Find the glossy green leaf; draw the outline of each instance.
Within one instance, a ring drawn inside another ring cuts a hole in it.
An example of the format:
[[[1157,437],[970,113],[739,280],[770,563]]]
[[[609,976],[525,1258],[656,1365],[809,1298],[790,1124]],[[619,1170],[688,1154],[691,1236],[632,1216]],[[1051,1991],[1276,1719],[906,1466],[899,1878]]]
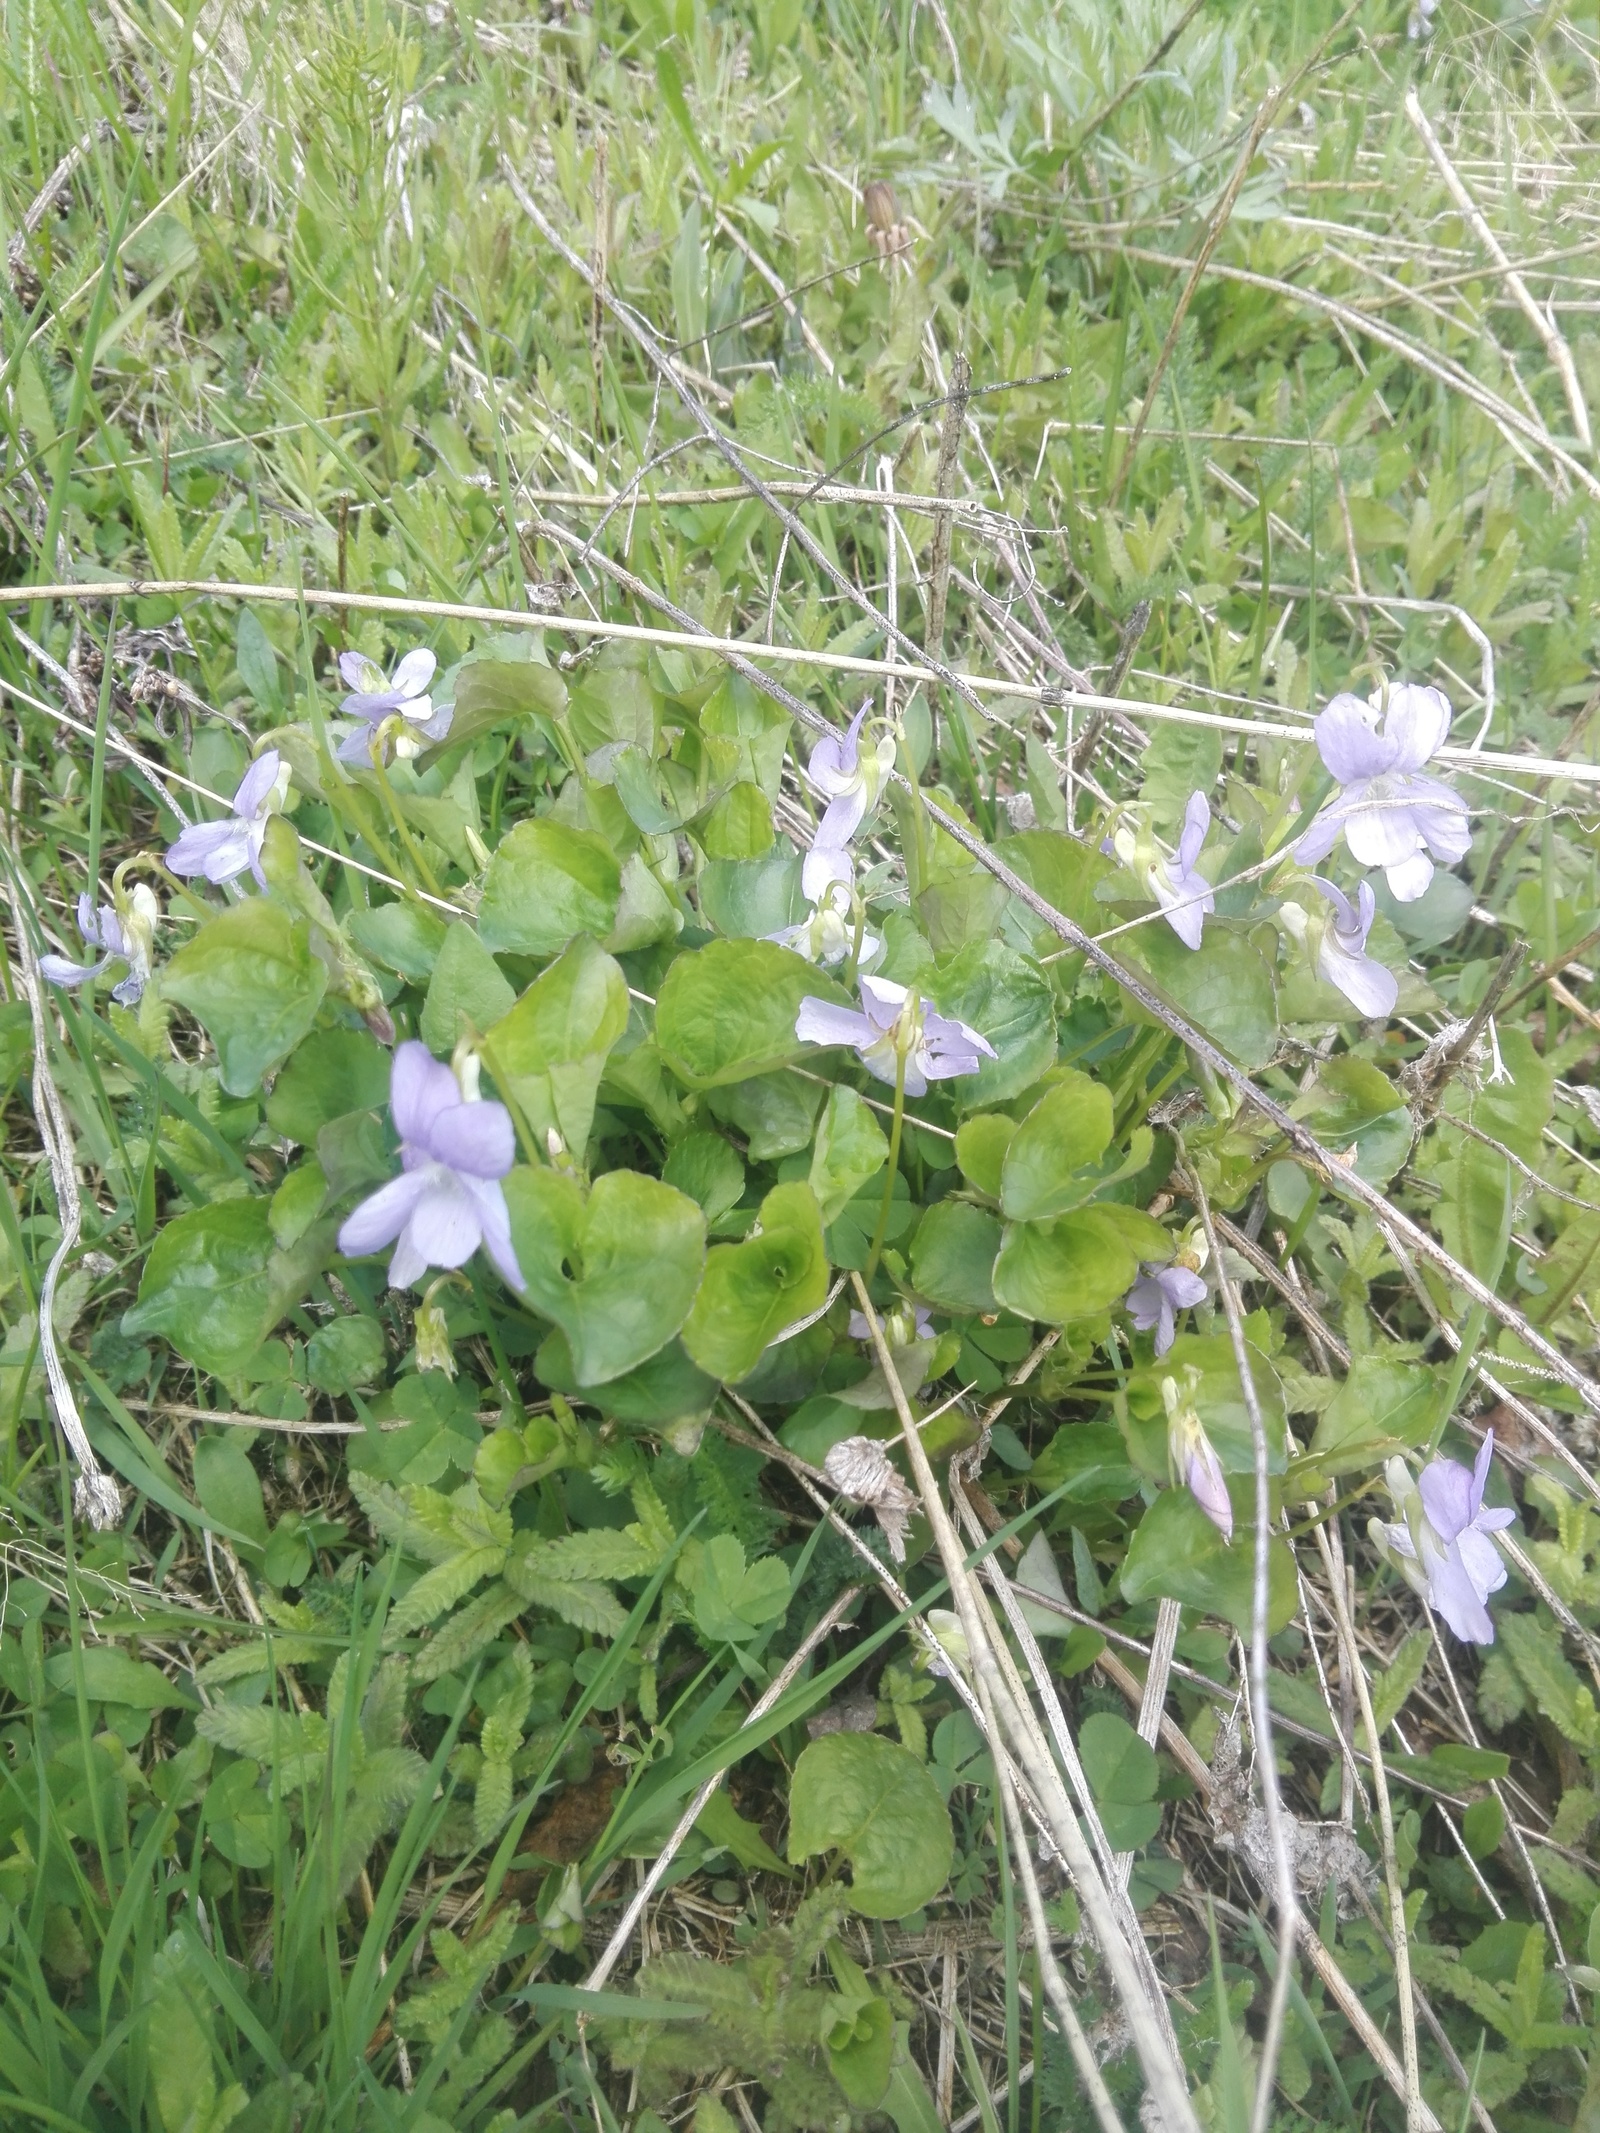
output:
[[[312,1146],[322,1126],[351,1112],[382,1108],[388,1101],[391,1055],[364,1031],[339,1028],[314,1032],[300,1045],[276,1081],[264,1109],[267,1121],[274,1131],[293,1141]]]
[[[584,1392],[603,1413],[624,1422],[652,1426],[701,1417],[708,1413],[717,1392],[716,1381],[697,1368],[676,1338],[638,1366],[600,1384],[587,1387],[579,1386],[567,1335],[557,1327],[538,1348],[533,1364],[542,1383],[562,1393]]]
[[[1159,1224],[1134,1209],[1108,1205],[1085,1207],[1047,1222],[1007,1223],[994,1272],[994,1293],[1001,1303],[1025,1317],[1056,1325],[1099,1314],[1120,1299],[1133,1283],[1143,1258],[1163,1260],[1170,1256],[1170,1242]]]
[[[738,1151],[721,1134],[700,1130],[686,1135],[670,1149],[662,1173],[664,1180],[697,1201],[710,1223],[737,1205],[743,1193],[746,1171]]]
[[[515,1000],[515,992],[472,926],[461,920],[450,926],[434,966],[417,1031],[436,1056],[447,1059],[464,1033],[486,1031],[506,1015]]]
[[[765,858],[708,860],[696,883],[700,907],[706,923],[722,936],[760,938],[797,924],[807,913],[801,882],[802,863],[798,855],[776,853]]]
[[[1067,1069],[1025,1117],[1011,1141],[1004,1159],[1001,1188],[1002,1209],[1009,1221],[1039,1221],[1066,1212],[1088,1197],[1098,1179],[1082,1177],[1109,1147],[1114,1126],[1111,1091],[1085,1074]]]
[[[761,1075],[808,1054],[814,1059],[826,1056],[795,1038],[795,1023],[801,1001],[809,995],[843,1005],[850,1004],[839,987],[803,959],[769,941],[716,940],[675,959],[661,987],[656,1010],[656,1040],[669,1065],[691,1089],[709,1089]]]
[[[522,821],[505,836],[490,862],[478,915],[478,931],[487,949],[542,957],[556,954],[581,932],[605,940],[615,925],[622,892],[621,866],[608,843],[599,834],[546,817]]]
[[[759,1234],[737,1244],[714,1247],[707,1256],[703,1281],[684,1329],[684,1344],[695,1361],[713,1376],[732,1383],[752,1371],[770,1342],[796,1320],[819,1308],[826,1298],[828,1269],[818,1206],[809,1184],[793,1183],[776,1186],[762,1202]]]
[[[201,1437],[193,1449],[194,1492],[206,1513],[219,1524],[263,1547],[269,1537],[262,1484],[246,1452],[231,1433]]]
[[[260,896],[245,899],[209,921],[172,959],[160,976],[163,996],[194,1014],[215,1046],[224,1090],[235,1097],[254,1093],[265,1074],[282,1063],[311,1029],[327,985],[327,968],[312,949],[309,924],[291,918],[279,905]]]
[[[627,983],[618,964],[587,936],[576,938],[501,1019],[485,1030],[485,1054],[496,1081],[521,1112],[541,1147],[552,1130],[580,1160],[588,1143],[599,1086],[608,1054],[627,1028],[629,1009]]]
[[[840,1851],[851,1868],[851,1906],[870,1918],[901,1918],[932,1900],[946,1884],[954,1848],[949,1814],[935,1781],[921,1760],[896,1743],[878,1734],[839,1732],[809,1743],[795,1764],[790,1787],[789,1859],[796,1865],[823,1852]]]
[[[705,1102],[713,1117],[745,1140],[751,1162],[769,1161],[800,1152],[810,1145],[826,1090],[821,1082],[788,1068],[709,1090]]]
[[[1476,1139],[1444,1127],[1455,1144],[1437,1170],[1444,1194],[1434,1211],[1434,1225],[1447,1250],[1489,1287],[1497,1285],[1509,1246],[1516,1194],[1516,1177],[1507,1158]]]
[[[1000,1220],[969,1203],[944,1199],[928,1210],[918,1227],[911,1248],[912,1281],[918,1293],[933,1305],[959,1314],[992,1312],[997,1308],[992,1279],[1002,1233]]]
[[[825,2038],[830,2070],[853,2110],[870,2111],[881,2106],[889,2086],[894,2057],[894,2016],[888,2001],[875,1996],[842,2012],[830,2027]]]
[[[1356,1357],[1332,1401],[1319,1417],[1308,1451],[1318,1482],[1378,1467],[1385,1458],[1398,1451],[1419,1447],[1427,1441],[1438,1417],[1443,1385],[1440,1371],[1420,1362],[1395,1360],[1378,1352]]]
[[[1122,1595],[1131,1602],[1166,1596],[1200,1613],[1220,1617],[1247,1635],[1252,1623],[1254,1550],[1250,1488],[1243,1486],[1235,1502],[1235,1537],[1228,1544],[1185,1487],[1165,1489],[1147,1510],[1130,1539],[1120,1578]],[[1274,1634],[1291,1620],[1298,1602],[1294,1565],[1286,1543],[1275,1534],[1269,1549],[1268,1621]]]
[[[957,1164],[964,1178],[981,1193],[993,1200],[1000,1199],[1002,1170],[1006,1152],[1018,1129],[1017,1121],[1004,1113],[979,1113],[964,1120],[956,1135],[955,1150]]]
[[[988,939],[965,948],[944,966],[927,989],[940,1011],[966,1022],[993,1045],[999,1057],[984,1060],[978,1072],[947,1085],[959,1106],[969,1110],[1006,1102],[1033,1084],[1056,1059],[1056,1028],[1053,991],[1049,979],[1035,964],[998,941]]]
[[[226,1200],[177,1217],[162,1230],[146,1262],[135,1305],[123,1315],[122,1327],[127,1334],[160,1334],[198,1367],[226,1377],[245,1372],[277,1319],[326,1257],[332,1241],[319,1224],[290,1253],[275,1250],[266,1200]]]
[[[356,946],[369,960],[411,982],[425,982],[431,974],[448,930],[442,920],[411,902],[398,902],[351,911],[346,924]]]
[[[684,1325],[699,1281],[704,1257],[704,1217],[694,1202],[661,1181],[630,1171],[613,1171],[598,1179],[588,1194],[570,1173],[519,1166],[504,1181],[514,1245],[525,1280],[527,1301],[564,1332],[579,1386],[598,1385],[621,1376],[661,1350]]]
[[[809,1180],[818,1202],[824,1227],[834,1222],[861,1188],[881,1171],[888,1157],[888,1140],[876,1116],[856,1091],[840,1084],[831,1090],[818,1123]]]
[[[1141,964],[1168,1001],[1240,1065],[1252,1070],[1265,1066],[1277,1049],[1278,1029],[1274,972],[1253,938],[1208,919],[1200,950],[1190,950],[1165,923],[1154,923],[1129,936],[1128,958]]]

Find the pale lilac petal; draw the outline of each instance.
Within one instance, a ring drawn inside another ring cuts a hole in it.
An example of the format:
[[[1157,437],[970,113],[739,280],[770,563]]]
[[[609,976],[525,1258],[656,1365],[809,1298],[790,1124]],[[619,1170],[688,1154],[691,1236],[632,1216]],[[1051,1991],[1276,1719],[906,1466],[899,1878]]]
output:
[[[1342,938],[1348,934],[1356,937],[1346,944],[1356,949],[1363,945],[1371,923],[1371,913],[1374,908],[1370,886],[1364,881],[1360,888],[1361,906],[1359,914],[1357,908],[1337,885],[1324,877],[1312,876],[1313,884],[1334,908],[1336,925]]]
[[[1494,1640],[1493,1624],[1483,1600],[1456,1550],[1452,1546],[1437,1560],[1429,1563],[1429,1596],[1433,1606],[1460,1641],[1478,1644],[1491,1644]]]
[[[1394,973],[1374,958],[1348,950],[1334,932],[1324,938],[1318,958],[1318,969],[1321,976],[1345,997],[1364,1019],[1387,1018],[1393,1013],[1398,997],[1398,981]]]
[[[104,906],[98,914],[91,896],[86,892],[81,892],[77,902],[77,918],[80,932],[85,941],[93,945],[105,945],[100,936],[99,919],[105,912]]]
[[[403,1288],[419,1285],[432,1264],[426,1251],[416,1237],[410,1225],[402,1232],[390,1261],[386,1277],[390,1287]]]
[[[1203,1301],[1207,1294],[1207,1284],[1201,1275],[1189,1267],[1173,1266],[1157,1270],[1154,1277],[1176,1307],[1181,1308],[1191,1307]]]
[[[1390,892],[1399,903],[1416,902],[1426,891],[1434,872],[1433,864],[1425,852],[1419,852],[1412,857],[1386,869],[1386,879]]]
[[[353,650],[347,650],[339,655],[338,666],[340,674],[348,689],[358,691],[371,687],[374,679],[381,681],[381,671],[365,655]]]
[[[1345,824],[1346,839],[1351,853],[1362,866],[1386,869],[1400,865],[1416,852],[1421,841],[1410,807],[1391,805],[1369,798],[1347,812]]]
[[[858,830],[867,812],[867,799],[863,786],[853,782],[849,787],[837,793],[830,801],[816,832],[815,843],[838,848],[847,846]]]
[[[515,1252],[503,1188],[497,1179],[468,1175],[463,1175],[460,1181],[475,1203],[482,1232],[483,1247],[502,1277],[514,1290],[521,1291],[524,1286],[524,1277]]]
[[[429,741],[436,744],[447,738],[453,723],[454,703],[446,703],[432,709],[430,716],[418,722],[418,733]]]
[[[1427,845],[1435,860],[1452,866],[1466,856],[1471,844],[1471,823],[1465,804],[1458,801],[1450,807],[1441,802],[1419,802],[1411,804],[1412,818],[1418,834]]]
[[[1386,740],[1378,735],[1376,716],[1364,700],[1348,692],[1336,695],[1315,719],[1314,732],[1317,748],[1327,768],[1342,786],[1380,774],[1391,767],[1391,752]]]
[[[359,1258],[390,1244],[406,1225],[429,1182],[426,1170],[404,1172],[369,1196],[347,1217],[340,1230],[338,1240],[340,1252],[350,1258]]]
[[[1507,1568],[1492,1541],[1480,1529],[1473,1527],[1463,1532],[1454,1544],[1456,1552],[1481,1599],[1500,1589],[1507,1581]]]
[[[1175,1337],[1175,1316],[1172,1299],[1152,1274],[1143,1272],[1126,1293],[1124,1304],[1136,1329],[1142,1331],[1156,1330],[1155,1352],[1158,1357],[1166,1355]]]
[[[482,1241],[482,1223],[476,1201],[464,1182],[443,1164],[434,1163],[409,1174],[422,1182],[422,1189],[401,1240],[423,1254],[427,1266],[448,1270],[461,1266]]]
[[[859,736],[869,705],[864,703],[843,733],[825,735],[814,747],[808,765],[808,777],[817,789],[831,795],[842,791],[845,785],[857,776],[859,768]]]
[[[990,1042],[977,1031],[962,1021],[942,1015],[930,1009],[924,1014],[924,1040],[930,1048],[958,1050],[975,1056],[980,1054],[994,1060],[999,1055]]]
[[[1391,752],[1389,768],[1401,773],[1418,771],[1444,741],[1453,715],[1448,698],[1439,689],[1423,685],[1400,683],[1389,688],[1384,731]]]
[[[500,1102],[460,1102],[436,1112],[428,1130],[428,1144],[433,1155],[452,1169],[487,1181],[502,1178],[515,1161],[515,1136],[509,1112]]]
[[[800,1041],[823,1045],[842,1045],[854,1048],[871,1043],[880,1033],[865,1015],[835,1005],[809,995],[800,1004],[794,1032]]]
[[[1231,1540],[1233,1529],[1233,1512],[1224,1474],[1215,1451],[1208,1440],[1204,1439],[1190,1451],[1185,1478],[1191,1493],[1201,1509],[1227,1540]]]
[[[1332,851],[1345,826],[1345,810],[1337,798],[1322,809],[1293,847],[1293,856],[1298,863],[1309,866],[1318,863]]]
[[[830,888],[837,884],[849,889],[853,884],[854,868],[849,852],[841,847],[827,844],[818,839],[804,857],[802,872],[802,891],[808,902],[814,905],[820,903]]]
[[[1189,949],[1198,950],[1202,945],[1204,921],[1207,914],[1214,910],[1214,897],[1209,883],[1196,873],[1172,878],[1165,868],[1152,872],[1151,884],[1168,924]]]
[[[1178,850],[1176,871],[1184,875],[1192,873],[1197,857],[1210,828],[1211,812],[1205,793],[1197,791],[1191,794],[1186,808],[1185,819]]]
[[[907,988],[892,981],[863,974],[859,980],[859,993],[864,1013],[879,1031],[889,1028],[899,1016],[907,998]]]
[[[94,964],[77,964],[55,954],[45,954],[39,958],[40,972],[49,982],[69,988],[74,988],[100,976],[107,968],[112,958],[107,955]]]
[[[1471,1474],[1470,1506],[1474,1520],[1481,1511],[1488,1477],[1492,1462],[1494,1446],[1494,1433],[1492,1427],[1487,1432],[1475,1458]]]
[[[369,723],[362,723],[340,742],[335,751],[338,761],[354,766],[368,768],[372,767],[372,743],[375,726]]]
[[[130,1007],[137,1005],[141,998],[148,982],[148,971],[135,968],[112,988],[112,998],[119,1005]]]
[[[963,1077],[978,1072],[982,1061],[976,1052],[954,1047],[936,1053],[924,1047],[913,1060],[908,1060],[906,1088],[908,1094],[924,1094],[927,1082]],[[915,1090],[911,1087],[914,1072],[923,1085]]]
[[[426,1045],[414,1039],[402,1043],[395,1052],[391,1073],[391,1111],[396,1129],[403,1141],[415,1144],[432,1154],[431,1125],[442,1110],[461,1105],[461,1090],[448,1066],[434,1060]]]
[[[1473,1477],[1467,1469],[1454,1460],[1440,1458],[1431,1461],[1422,1471],[1418,1484],[1424,1511],[1430,1524],[1444,1542],[1451,1542],[1471,1523],[1475,1506],[1472,1500]]]
[[[236,817],[219,822],[190,825],[166,852],[166,864],[173,873],[186,876],[200,875],[215,884],[226,882],[245,870],[251,863],[250,841],[245,826]]]
[[[427,690],[437,668],[437,657],[431,649],[419,646],[407,653],[399,662],[391,678],[390,687],[398,699],[412,699],[422,696]]]
[[[235,814],[242,818],[251,818],[259,812],[272,792],[278,778],[281,760],[277,750],[268,750],[251,764],[235,793],[233,805]]]

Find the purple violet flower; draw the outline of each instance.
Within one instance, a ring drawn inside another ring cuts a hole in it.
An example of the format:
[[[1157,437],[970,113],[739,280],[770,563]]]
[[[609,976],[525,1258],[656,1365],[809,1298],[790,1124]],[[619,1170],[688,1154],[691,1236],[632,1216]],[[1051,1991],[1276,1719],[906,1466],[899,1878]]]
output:
[[[513,1246],[502,1180],[514,1163],[515,1141],[510,1115],[501,1103],[466,1099],[452,1069],[434,1060],[424,1044],[410,1039],[396,1050],[392,1068],[390,1109],[401,1143],[402,1174],[377,1190],[349,1215],[339,1233],[339,1248],[348,1258],[364,1257],[398,1239],[388,1272],[391,1286],[413,1286],[428,1268],[454,1269],[462,1265],[481,1244],[504,1279],[520,1292],[524,1282]]]
[[[1320,876],[1312,876],[1316,886],[1333,909],[1318,950],[1317,967],[1321,977],[1340,991],[1363,1016],[1387,1018],[1393,1012],[1398,996],[1398,979],[1388,967],[1366,953],[1366,944],[1375,916],[1375,895],[1368,880],[1360,883],[1356,905],[1334,883]]]
[[[1113,834],[1108,848],[1125,863],[1159,905],[1170,926],[1187,947],[1196,951],[1201,946],[1205,916],[1215,910],[1212,886],[1195,865],[1211,824],[1211,812],[1204,793],[1197,790],[1189,798],[1177,852],[1170,860],[1157,855],[1149,828],[1125,823]]]
[[[1161,1388],[1169,1424],[1169,1460],[1172,1468],[1180,1477],[1203,1512],[1227,1541],[1232,1541],[1233,1511],[1224,1473],[1217,1454],[1191,1402],[1181,1401],[1174,1378],[1163,1378]]]
[[[356,651],[341,653],[338,668],[350,691],[341,704],[341,712],[362,722],[339,746],[337,753],[342,762],[370,765],[375,738],[387,720],[403,721],[403,726],[395,728],[395,753],[402,757],[418,755],[425,744],[445,739],[454,713],[450,704],[435,710],[428,690],[437,666],[436,654],[428,648],[414,648],[399,661],[392,677],[386,678],[378,665]]]
[[[795,1028],[800,1041],[853,1048],[874,1077],[894,1085],[902,1052],[905,1060],[905,1094],[924,1095],[928,1082],[977,1073],[983,1058],[998,1057],[990,1042],[963,1022],[937,1014],[917,993],[887,980],[862,975],[859,981],[861,1013],[809,996],[801,1001]]]
[[[1495,1441],[1488,1431],[1472,1469],[1444,1457],[1431,1460],[1414,1484],[1401,1459],[1390,1459],[1385,1474],[1402,1523],[1371,1522],[1369,1531],[1375,1543],[1463,1642],[1487,1645],[1494,1641],[1494,1625],[1485,1604],[1488,1596],[1506,1583],[1507,1570],[1489,1535],[1515,1522],[1512,1509],[1484,1510],[1483,1499]]]
[[[1189,799],[1177,853],[1172,860],[1158,860],[1150,869],[1150,887],[1173,930],[1191,951],[1201,947],[1205,915],[1215,910],[1212,887],[1195,865],[1210,826],[1211,812],[1205,794],[1196,790]]]
[[[249,870],[263,889],[267,885],[259,863],[269,815],[281,809],[289,781],[289,770],[276,750],[268,750],[250,765],[233,798],[231,816],[220,821],[195,824],[185,829],[166,853],[166,864],[173,873],[186,876],[199,875],[218,886]]]
[[[83,965],[52,953],[39,957],[40,973],[50,982],[71,989],[101,976],[113,961],[122,960],[128,965],[128,974],[112,988],[112,998],[119,1004],[130,1008],[138,1003],[149,981],[154,932],[161,913],[153,890],[140,882],[124,897],[118,892],[121,911],[114,905],[101,905],[97,911],[88,893],[79,896],[77,911],[79,930],[86,944],[103,950],[98,962]]]
[[[1472,842],[1467,805],[1453,789],[1419,772],[1444,741],[1452,715],[1448,698],[1436,688],[1400,683],[1363,701],[1349,692],[1335,696],[1315,720],[1315,739],[1324,763],[1342,790],[1325,805],[1293,849],[1299,863],[1310,866],[1328,856],[1342,832],[1358,864],[1384,870],[1391,893],[1401,903],[1420,899],[1431,880],[1435,861],[1452,866],[1465,856]]]
[[[1176,1312],[1201,1302],[1208,1291],[1202,1276],[1188,1266],[1145,1263],[1123,1301],[1137,1330],[1146,1331],[1156,1328],[1155,1355],[1158,1359],[1166,1355],[1175,1340]]]
[[[906,1347],[914,1340],[935,1338],[930,1309],[922,1304],[902,1304],[879,1316],[890,1347]],[[870,1339],[870,1328],[865,1313],[854,1309],[850,1314],[847,1328],[850,1339],[865,1340]]]
[[[870,706],[864,703],[842,735],[827,734],[815,744],[807,767],[807,779],[829,802],[814,839],[815,847],[836,850],[846,847],[875,803],[895,760],[895,741],[887,732],[863,748],[859,737]]]
[[[845,961],[855,943],[856,906],[853,857],[848,848],[827,847],[815,842],[804,858],[801,889],[812,907],[805,919],[765,937],[822,967],[831,967]],[[858,967],[868,968],[879,959],[883,946],[881,937],[863,927]]]

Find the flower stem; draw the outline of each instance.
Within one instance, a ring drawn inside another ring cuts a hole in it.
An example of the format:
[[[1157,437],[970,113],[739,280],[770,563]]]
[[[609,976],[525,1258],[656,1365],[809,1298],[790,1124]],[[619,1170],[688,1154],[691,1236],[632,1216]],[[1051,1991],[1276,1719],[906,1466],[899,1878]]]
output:
[[[886,1237],[892,1204],[894,1183],[897,1175],[904,1117],[906,1066],[906,1051],[902,1046],[898,1050],[894,1105],[885,1184],[879,1216],[863,1276],[864,1282],[869,1285],[875,1276]]]
[[[386,804],[401,842],[424,888],[435,897],[441,896],[439,885],[416,843],[400,809],[381,754],[381,743],[375,734],[372,750],[373,767]]]

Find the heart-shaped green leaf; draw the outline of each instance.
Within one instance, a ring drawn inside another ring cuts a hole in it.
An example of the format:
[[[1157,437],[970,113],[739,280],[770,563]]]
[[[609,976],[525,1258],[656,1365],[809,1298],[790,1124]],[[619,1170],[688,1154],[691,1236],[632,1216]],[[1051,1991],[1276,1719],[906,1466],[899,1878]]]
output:
[[[1136,1277],[1142,1259],[1166,1260],[1171,1254],[1171,1242],[1159,1224],[1134,1209],[1112,1204],[1084,1207],[1049,1222],[1008,1223],[994,1271],[994,1293],[999,1301],[1022,1316],[1055,1325],[1103,1312],[1124,1295]]]
[[[589,1139],[599,1082],[609,1053],[625,1031],[629,1013],[627,985],[619,966],[586,934],[575,939],[505,1015],[486,1032],[484,1051],[494,1078],[522,1112],[541,1145],[552,1129],[580,1160]]]
[[[776,1186],[761,1205],[759,1233],[738,1244],[713,1248],[707,1257],[704,1278],[684,1330],[684,1346],[703,1369],[726,1382],[736,1381],[752,1371],[769,1343],[790,1324],[820,1307],[827,1294],[827,1263],[817,1202],[808,1184],[797,1182]]]
[[[1184,1487],[1162,1492],[1144,1515],[1130,1540],[1121,1575],[1121,1594],[1131,1602],[1158,1597],[1172,1598],[1202,1613],[1220,1617],[1246,1633],[1252,1625],[1253,1543],[1248,1522],[1235,1519],[1240,1529],[1230,1545]],[[1298,1604],[1294,1562],[1284,1541],[1274,1535],[1269,1554],[1269,1628],[1275,1633],[1289,1622]]]
[[[1110,1090],[1084,1074],[1067,1069],[1022,1122],[1006,1149],[1001,1176],[1001,1199],[1006,1217],[1012,1221],[1040,1221],[1064,1213],[1088,1198],[1099,1179],[1085,1176],[1111,1143],[1114,1116]]]
[[[542,957],[555,954],[580,932],[604,939],[615,926],[622,885],[620,864],[607,842],[599,834],[545,817],[521,822],[505,836],[490,862],[478,915],[479,937],[492,952],[513,952]]]
[[[694,1298],[704,1258],[704,1218],[698,1206],[670,1186],[631,1170],[606,1173],[587,1194],[570,1173],[518,1167],[504,1181],[513,1239],[529,1303],[564,1332],[578,1386],[599,1385],[630,1371],[661,1349],[682,1328]]]
[[[837,1848],[852,1867],[850,1902],[864,1916],[886,1919],[902,1918],[931,1900],[945,1886],[954,1845],[949,1814],[937,1785],[922,1761],[900,1745],[878,1734],[839,1732],[816,1740],[801,1752],[791,1780],[788,1858],[795,1863]]]
[[[674,961],[661,987],[656,1010],[656,1041],[671,1067],[692,1089],[708,1089],[762,1075],[810,1051],[794,1034],[800,1003],[808,994],[842,1006],[850,1004],[838,987],[801,957],[767,940],[716,940]]]
[[[223,1089],[232,1096],[253,1094],[266,1073],[283,1062],[312,1027],[327,985],[327,968],[311,948],[310,927],[264,897],[249,897],[208,922],[172,959],[160,976],[163,996],[196,1015],[216,1048]]]

